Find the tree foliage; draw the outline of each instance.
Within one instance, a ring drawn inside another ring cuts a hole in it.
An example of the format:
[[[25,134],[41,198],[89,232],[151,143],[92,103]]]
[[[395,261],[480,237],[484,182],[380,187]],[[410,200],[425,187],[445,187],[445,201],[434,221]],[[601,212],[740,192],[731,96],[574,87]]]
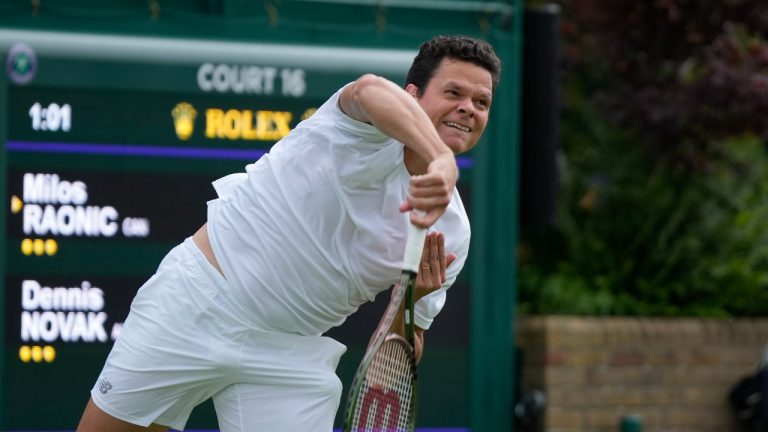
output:
[[[642,140],[655,157],[671,158],[696,169],[705,169],[711,158],[720,158],[723,143],[731,136],[751,132],[764,139],[768,138],[768,122],[763,120],[768,114],[768,47],[762,35],[768,35],[768,3],[757,0],[659,0],[648,2],[601,2],[593,0],[564,0],[566,49],[565,61],[569,70],[602,88],[594,88],[594,99],[616,124],[642,131]]]
[[[762,35],[768,34],[768,4],[755,0],[708,1],[660,0],[649,2],[599,2],[592,0],[562,0],[564,47],[563,113],[561,127],[561,185],[559,226],[543,234],[524,230],[519,274],[522,311],[554,313],[728,316],[726,315],[768,315],[768,159],[764,145],[768,138],[768,45]]]

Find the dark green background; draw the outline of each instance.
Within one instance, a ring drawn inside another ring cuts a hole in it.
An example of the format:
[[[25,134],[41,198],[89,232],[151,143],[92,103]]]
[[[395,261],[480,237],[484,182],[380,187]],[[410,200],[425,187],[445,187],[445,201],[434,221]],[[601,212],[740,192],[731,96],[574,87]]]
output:
[[[17,140],[29,134],[28,100],[12,114],[9,109],[23,92],[48,92],[74,97],[144,97],[147,103],[127,102],[128,108],[105,99],[95,114],[114,121],[108,114],[127,110],[131,121],[117,122],[111,131],[101,128],[29,139],[58,142],[131,143],[154,146],[176,145],[166,107],[154,104],[179,100],[247,107],[264,103],[279,109],[298,110],[327,98],[332,90],[366,72],[375,72],[401,83],[407,66],[420,43],[437,34],[470,34],[490,41],[503,63],[502,81],[496,92],[490,122],[482,143],[472,153],[473,168],[461,172],[465,203],[472,213],[473,246],[461,280],[452,289],[450,300],[428,336],[428,348],[421,367],[423,388],[419,426],[469,427],[474,431],[512,431],[514,303],[516,294],[516,267],[513,253],[517,240],[517,170],[519,154],[522,1],[444,0],[178,0],[119,0],[107,2],[88,0],[8,0],[0,3],[0,65],[4,66],[11,42],[25,41],[37,51],[39,66],[35,80],[23,90],[10,84],[3,69],[0,73],[0,142],[6,142],[11,131]],[[247,161],[147,158],[25,153],[0,151],[0,224],[7,228],[0,230],[0,299],[24,273],[50,273],[50,278],[65,280],[87,262],[95,280],[115,285],[107,302],[129,297],[131,289],[153,271],[160,257],[180,239],[174,238],[202,220],[205,208],[182,188],[173,191],[176,199],[190,199],[179,226],[151,240],[66,239],[52,267],[45,256],[34,260],[19,260],[19,235],[7,205],[12,185],[5,180],[23,171],[52,169],[77,175],[151,179],[168,187],[184,175],[201,185],[223,173],[241,169]],[[58,346],[59,357],[53,365],[20,365],[17,342],[3,330],[4,342],[0,347],[0,430],[16,427],[73,429],[96,373],[109,347],[78,344]],[[202,94],[195,85],[196,68],[203,63],[304,68],[308,89],[302,98],[289,98]],[[384,302],[380,300],[349,319],[336,335],[351,346],[338,372],[347,383]],[[213,423],[210,404],[194,412],[190,427],[207,427]],[[119,203],[138,202],[126,181],[113,186]],[[232,148],[253,144],[192,140],[185,146],[222,145]],[[132,122],[142,122],[156,109],[149,132],[137,129]],[[0,307],[0,325],[18,320]],[[160,213],[180,211],[181,207],[169,206]],[[86,107],[77,105],[73,117]],[[11,124],[11,114],[20,120]],[[111,198],[98,197],[105,204]]]
[[[6,214],[5,243],[6,254],[3,381],[4,397],[3,426],[10,429],[63,428],[74,427],[111,344],[54,342],[58,358],[52,363],[22,363],[17,354],[23,343],[19,335],[21,279],[35,279],[48,286],[76,286],[84,279],[105,290],[108,334],[113,322],[123,322],[135,290],[150,276],[166,251],[195,231],[205,220],[206,201],[215,197],[210,182],[228,173],[241,170],[250,160],[201,159],[8,151],[7,159],[5,203],[14,195],[21,197],[23,173],[56,173],[64,180],[86,182],[89,197],[87,205],[112,205],[123,215],[148,217],[152,225],[149,238],[127,238],[119,234],[111,238],[57,237],[59,252],[54,256],[24,256],[19,249],[23,238],[21,214]],[[134,75],[135,90],[120,80],[121,76],[95,76],[87,72],[104,66],[97,60],[82,61],[61,56],[51,63],[41,55],[39,77],[49,77],[41,84],[35,82],[23,87],[10,85],[7,92],[7,142],[111,144],[250,149],[267,148],[273,143],[204,138],[205,108],[292,111],[292,128],[306,109],[319,106],[323,100],[317,97],[285,98],[274,96],[206,94],[196,89],[193,79],[188,90],[162,91],[140,87]],[[450,303],[429,334],[429,348],[423,362],[420,424],[431,426],[467,426],[467,399],[468,287],[464,279],[452,289]],[[343,327],[330,332],[350,348],[340,365],[338,374],[348,383],[384,305],[386,298],[366,307]],[[28,111],[34,102],[69,104],[72,110],[72,127],[69,132],[33,131]],[[179,102],[190,102],[198,111],[193,138],[182,142],[174,133],[171,109]],[[154,76],[158,67],[181,82],[196,70],[183,65],[176,68],[148,63],[128,65],[135,75]],[[215,428],[215,420],[210,403],[196,410],[189,428]],[[310,95],[332,95],[336,86],[316,84],[310,64],[305,69]],[[323,72],[325,82],[344,83],[356,77],[346,71]],[[71,83],[73,74],[90,78]],[[57,85],[56,77],[66,77],[67,84]],[[468,206],[469,191],[462,185]],[[118,90],[105,90],[112,85]]]

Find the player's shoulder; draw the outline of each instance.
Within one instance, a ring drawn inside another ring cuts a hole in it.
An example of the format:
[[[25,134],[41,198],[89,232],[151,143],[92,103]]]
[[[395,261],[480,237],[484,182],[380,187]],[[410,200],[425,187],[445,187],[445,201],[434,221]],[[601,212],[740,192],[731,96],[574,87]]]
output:
[[[343,114],[339,106],[339,101],[340,95],[344,88],[338,90],[332,95],[306,119],[310,122],[327,121],[336,116]]]
[[[390,139],[373,125],[355,119],[349,116],[341,109],[340,102],[341,94],[354,83],[348,83],[333,94],[321,105],[309,119],[310,121],[307,126],[314,127],[320,127],[329,133],[340,133],[353,137],[358,137],[366,141],[374,142],[378,145],[382,142]]]

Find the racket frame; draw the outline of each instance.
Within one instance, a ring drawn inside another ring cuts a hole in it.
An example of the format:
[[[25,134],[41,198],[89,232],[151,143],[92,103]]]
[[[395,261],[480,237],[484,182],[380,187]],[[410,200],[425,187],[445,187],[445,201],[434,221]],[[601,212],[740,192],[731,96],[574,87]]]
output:
[[[409,223],[407,239],[400,282],[392,287],[393,292],[389,303],[382,318],[379,323],[353,379],[348,396],[345,411],[344,432],[357,432],[350,430],[358,401],[358,397],[365,379],[366,374],[377,352],[390,334],[390,329],[405,299],[405,304],[403,309],[405,326],[405,340],[408,354],[411,359],[413,379],[413,389],[409,410],[411,410],[409,431],[413,431],[415,426],[418,386],[415,350],[414,305],[414,285],[418,271],[427,230]]]

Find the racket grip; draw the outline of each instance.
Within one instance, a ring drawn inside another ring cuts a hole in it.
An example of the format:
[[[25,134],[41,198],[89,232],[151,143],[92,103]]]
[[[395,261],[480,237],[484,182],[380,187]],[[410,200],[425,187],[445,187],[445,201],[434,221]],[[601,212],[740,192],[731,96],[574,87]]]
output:
[[[418,273],[419,267],[424,245],[427,229],[418,227],[413,224],[409,223],[403,265],[403,269],[414,273],[414,274]]]

